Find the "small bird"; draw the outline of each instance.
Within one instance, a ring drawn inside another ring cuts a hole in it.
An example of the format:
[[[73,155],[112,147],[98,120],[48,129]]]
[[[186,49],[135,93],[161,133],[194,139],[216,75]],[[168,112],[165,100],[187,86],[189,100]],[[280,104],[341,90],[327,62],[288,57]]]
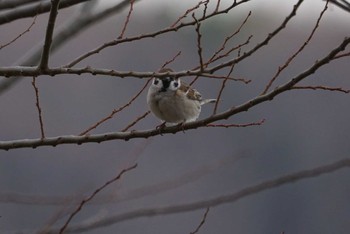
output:
[[[200,93],[183,82],[179,78],[167,77],[162,78],[154,78],[150,87],[148,91],[147,98],[147,102],[151,111],[156,117],[168,123],[172,123],[177,124],[189,122],[194,121],[199,117],[201,110],[201,105],[216,102],[216,99],[205,99],[203,100]],[[160,73],[173,72],[170,68],[164,68],[159,71]]]

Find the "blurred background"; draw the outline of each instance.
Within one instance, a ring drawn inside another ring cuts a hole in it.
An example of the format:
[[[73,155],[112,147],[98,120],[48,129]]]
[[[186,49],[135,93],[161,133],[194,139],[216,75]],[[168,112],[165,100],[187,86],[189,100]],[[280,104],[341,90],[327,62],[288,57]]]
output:
[[[55,221],[54,227],[60,227],[68,217],[56,220],[60,213],[70,213],[74,207],[70,198],[75,197],[79,201],[119,173],[123,169],[137,162],[139,166],[102,192],[73,219],[72,226],[134,210],[195,202],[232,193],[261,182],[349,157],[350,146],[349,95],[337,92],[301,90],[287,92],[242,114],[237,115],[223,123],[247,123],[266,119],[264,125],[246,128],[204,128],[146,139],[135,139],[128,141],[110,141],[99,144],[63,145],[33,149],[18,149],[0,152],[0,233],[34,233]],[[210,208],[205,224],[198,233],[270,233],[349,233],[350,197],[349,170],[344,169],[333,173],[283,186],[230,203]],[[46,136],[78,134],[123,105],[142,88],[146,80],[86,75],[64,75],[54,77],[40,76],[37,80]],[[310,0],[303,3],[297,15],[285,29],[265,47],[235,67],[233,76],[253,80],[249,85],[238,82],[229,82],[223,94],[220,111],[244,103],[259,94],[277,70],[304,42],[309,35],[326,2],[319,0]],[[163,63],[181,51],[181,56],[170,65],[176,71],[190,69],[198,65],[195,29],[191,27],[157,37],[111,47],[81,62],[77,67],[87,66],[125,71],[157,71]],[[280,25],[297,1],[264,1],[251,1],[226,14],[214,18],[202,24],[203,56],[208,59],[220,46],[224,38],[236,30],[251,10],[253,14],[241,31],[231,42],[231,46],[243,43],[252,34],[252,39],[246,50],[254,46]],[[26,78],[0,95],[0,140],[40,138],[40,129],[31,78]],[[350,14],[330,4],[313,39],[302,53],[281,75],[275,85],[282,84],[303,71],[338,45],[350,32],[349,24]],[[197,228],[205,210],[134,219],[83,233],[189,233]],[[66,43],[51,56],[50,66],[63,66],[84,53],[117,37],[124,23],[127,9],[85,30]],[[126,33],[127,37],[160,30],[170,25],[197,1],[154,1],[136,2]],[[0,66],[11,66],[44,38],[48,13],[38,16],[32,29],[13,44],[0,50]],[[349,57],[335,61],[319,70],[301,84],[350,88],[349,71]],[[147,110],[145,91],[134,104],[90,133],[118,132]],[[0,44],[4,44],[28,28],[33,19],[22,19],[0,27]],[[222,84],[216,80],[202,78],[194,85],[204,97],[215,98]],[[57,27],[61,27],[71,17],[80,12],[81,5],[59,11]],[[152,129],[160,123],[154,116],[150,115],[138,124],[133,129]],[[203,106],[201,118],[211,115],[213,106]],[[112,6],[114,1],[101,1],[96,10]],[[222,1],[223,7],[232,1]]]

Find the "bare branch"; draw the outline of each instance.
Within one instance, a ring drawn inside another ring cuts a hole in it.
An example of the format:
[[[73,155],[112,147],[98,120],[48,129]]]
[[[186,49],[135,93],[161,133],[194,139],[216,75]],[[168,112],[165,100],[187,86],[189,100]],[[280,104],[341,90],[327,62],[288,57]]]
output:
[[[36,106],[38,113],[39,117],[39,121],[41,134],[41,139],[43,139],[45,138],[44,127],[42,115],[42,111],[40,106],[39,95],[39,91],[36,85],[36,77],[33,77],[32,84],[33,87],[35,92],[36,100]]]
[[[345,0],[329,0],[329,2],[337,6],[346,11],[350,13],[350,3]]]
[[[12,44],[13,43],[25,34],[29,32],[34,25],[36,21],[37,16],[35,16],[31,24],[28,28],[13,39],[9,42],[5,43],[4,45],[0,45],[0,50]]]
[[[210,72],[208,73],[213,73],[218,70],[222,69],[222,68],[231,66],[231,65],[242,61],[250,56],[261,48],[269,43],[271,39],[275,37],[279,32],[285,28],[290,20],[296,15],[297,11],[300,6],[304,1],[305,0],[299,0],[294,6],[292,11],[291,12],[285,19],[280,26],[275,29],[272,33],[269,33],[267,37],[261,42],[257,44],[254,48],[249,51],[245,52],[242,56],[240,56],[237,58],[226,61],[221,64],[208,69]]]
[[[15,8],[16,8],[22,5],[29,4],[35,2],[42,1],[40,0],[1,0],[0,3],[0,10]]]
[[[52,0],[51,2],[51,6],[48,23],[47,25],[45,38],[42,55],[41,56],[41,60],[38,67],[42,70],[46,70],[48,67],[49,58],[52,41],[53,33],[54,29],[59,6],[60,2],[60,0]]]
[[[202,227],[206,220],[208,213],[210,209],[209,207],[208,207],[205,212],[200,223],[197,227],[193,232],[190,232],[190,234],[194,234],[198,233],[201,227]]]
[[[124,34],[126,30],[128,24],[130,20],[131,14],[132,13],[135,0],[130,0],[130,6],[129,11],[127,16],[122,30],[119,36],[118,35],[118,39],[122,39],[124,36]]]
[[[350,93],[350,90],[349,89],[345,89],[340,87],[334,87],[318,86],[295,86],[291,88],[293,89],[297,89],[301,90],[299,89],[310,90],[318,90],[335,91],[345,93],[347,94]]]
[[[196,23],[195,26],[196,26],[195,29],[197,37],[197,51],[199,59],[199,67],[201,71],[202,73],[204,69],[204,65],[202,51],[203,51],[201,43],[201,38],[202,36],[200,32],[200,28],[201,24],[200,24],[195,16],[194,12],[192,15],[192,17]]]
[[[246,154],[242,153],[236,156],[230,155],[224,158],[192,168],[190,171],[180,174],[173,178],[157,183],[149,185],[145,185],[138,188],[122,191],[118,191],[117,193],[102,195],[102,194],[86,205],[93,204],[106,204],[132,200],[155,195],[178,188],[190,183],[198,180],[222,167],[236,163],[240,159],[248,157]],[[79,204],[75,202],[80,199],[81,195],[59,196],[49,196],[34,194],[22,194],[10,192],[2,192],[0,194],[0,203],[30,204],[33,205],[52,205],[61,206],[65,204]]]
[[[27,6],[23,6],[15,8],[15,10],[5,12],[0,14],[0,25],[5,24],[18,19],[29,17],[33,17],[36,15],[44,13],[49,12],[51,7],[51,0],[45,0],[37,3],[31,4]],[[85,2],[90,0],[62,0],[59,7],[60,9],[65,8]]]
[[[222,81],[221,87],[217,96],[215,104],[213,111],[213,115],[215,115],[217,112],[218,106],[220,102],[223,91],[226,85],[227,80],[228,82],[228,77],[230,77],[231,73],[232,73],[234,68],[234,64],[233,64],[230,69],[227,75],[227,78]]]
[[[227,44],[233,37],[239,33],[248,20],[251,15],[251,11],[250,10],[248,14],[237,30],[230,35],[226,37],[220,48],[216,51],[208,61],[206,64],[207,65],[221,58],[226,56],[232,52],[227,52],[225,56],[221,55],[221,57],[219,55],[225,48]],[[247,41],[243,44],[235,48],[232,48],[231,51],[236,50],[234,49],[240,48],[244,45],[249,43],[249,41],[252,36],[250,36]],[[220,2],[221,1],[218,1],[218,5]]]
[[[103,227],[106,227],[121,222],[143,217],[150,217],[171,214],[180,213],[197,210],[209,207],[213,207],[229,203],[233,203],[250,196],[285,185],[308,179],[335,172],[341,169],[350,167],[350,159],[343,159],[330,164],[317,167],[307,170],[303,170],[298,172],[289,174],[251,186],[242,189],[237,192],[214,198],[191,203],[188,203],[170,206],[139,209],[125,213],[115,215],[87,224],[80,224],[67,229],[65,233],[73,233],[82,232]],[[54,229],[48,233],[55,233]]]
[[[103,118],[95,124],[86,130],[79,134],[80,136],[84,135],[88,133],[92,130],[96,128],[100,125],[113,117],[114,117],[114,115],[120,112],[131,105],[142,93],[146,88],[151,80],[149,78],[144,85],[137,94],[132,97],[129,102],[117,109],[114,109],[111,113],[111,114],[106,117]],[[143,116],[146,117],[146,116],[147,115]],[[126,128],[125,132],[127,130]]]
[[[170,28],[174,28],[180,21],[188,16],[188,14],[194,11],[200,7],[200,6],[206,2],[203,1],[199,1],[197,5],[191,8],[187,9],[185,13],[176,20],[170,27]]]
[[[122,2],[118,3],[114,6],[108,8],[97,13],[91,14],[85,14],[90,11],[85,11],[81,14],[73,16],[71,19],[67,20],[65,24],[59,29],[57,34],[55,35],[51,50],[53,52],[55,51],[68,41],[88,27],[110,16],[123,10],[128,6],[129,0],[123,0]],[[30,51],[17,61],[13,64],[19,64],[23,66],[32,66],[36,64],[40,61],[42,50],[42,44],[45,42],[41,42],[38,46],[34,47],[32,51]],[[11,77],[11,79],[2,80],[0,84],[0,94],[12,87],[20,81],[23,77]],[[62,3],[59,5],[62,6]]]
[[[265,123],[265,119],[263,119],[258,122],[254,122],[242,124],[209,124],[205,126],[208,127],[221,127],[225,128],[236,127],[243,127],[258,126],[263,125],[261,124]]]
[[[121,132],[125,132],[129,130],[129,129],[135,125],[141,120],[143,119],[150,114],[150,111],[146,111],[145,113],[140,116],[135,120],[129,124],[123,129],[122,128]]]
[[[324,14],[328,8],[328,1],[327,1],[324,8],[321,12],[314,27],[309,36],[300,48],[290,57],[287,60],[283,65],[278,68],[278,70],[273,77],[269,82],[263,91],[262,94],[264,94],[269,90],[273,83],[284,69],[288,67],[289,65],[299,53],[303,51],[304,49],[309,43],[315,33]]]
[[[109,47],[118,45],[124,43],[130,42],[147,38],[153,38],[160,35],[171,32],[175,32],[182,28],[195,25],[196,24],[195,20],[187,23],[181,23],[180,25],[172,27],[171,26],[161,30],[158,30],[154,32],[140,35],[132,37],[121,39],[113,40],[102,45],[80,56],[65,66],[66,67],[72,67],[74,66],[83,60],[95,54],[99,53],[103,50]],[[251,0],[243,0],[237,3],[236,1],[230,6],[220,11],[212,13],[213,14],[208,15],[204,18],[198,19],[199,22],[209,19],[215,16],[227,13],[227,12],[236,7],[246,2],[248,2]]]
[[[111,184],[115,182],[121,178],[123,174],[137,167],[137,164],[134,164],[134,165],[128,168],[122,170],[117,176],[112,179],[108,181],[103,185],[94,191],[90,196],[83,200],[82,200],[80,204],[76,209],[69,217],[62,227],[61,227],[59,232],[60,234],[64,233],[69,224],[74,217],[76,215],[80,212],[84,205],[90,201],[99,193],[104,189]]]
[[[181,126],[174,126],[164,127],[161,133],[164,134],[175,133],[189,129],[193,129],[205,126],[208,124],[219,120],[226,119],[238,113],[244,112],[257,105],[263,102],[269,101],[280,94],[290,89],[298,83],[313,74],[321,67],[331,62],[338,53],[344,50],[350,42],[350,37],[344,39],[342,43],[327,55],[315,63],[315,64],[305,71],[296,76],[281,86],[266,94],[258,96],[238,106],[201,120],[182,124]],[[9,141],[0,141],[0,149],[7,150],[17,148],[29,148],[27,147],[35,148],[41,146],[48,145],[55,146],[61,144],[79,144],[91,142],[95,142],[99,143],[105,141],[120,139],[127,140],[134,138],[145,138],[153,136],[160,135],[159,129],[152,129],[150,130],[123,132],[116,132],[92,135],[76,136],[61,136],[42,139],[28,139]],[[159,76],[169,75],[169,73],[160,73]]]

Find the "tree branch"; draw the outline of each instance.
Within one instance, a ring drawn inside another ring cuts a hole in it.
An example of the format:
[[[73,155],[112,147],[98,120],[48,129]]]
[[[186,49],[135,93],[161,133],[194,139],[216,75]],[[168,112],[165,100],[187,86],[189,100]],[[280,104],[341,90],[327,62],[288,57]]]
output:
[[[0,25],[8,23],[18,19],[30,17],[34,17],[36,15],[44,13],[49,12],[51,7],[51,0],[44,0],[46,1],[41,1],[37,3],[22,6],[18,7],[13,10],[5,12],[0,14]],[[62,0],[59,7],[60,9],[65,8],[85,2],[90,0]]]
[[[341,44],[320,60],[315,62],[315,64],[305,71],[296,76],[282,86],[277,87],[272,91],[264,95],[258,96],[251,100],[236,107],[227,110],[204,119],[192,122],[182,124],[181,126],[172,126],[161,128],[163,130],[155,129],[139,131],[121,132],[116,132],[92,135],[76,136],[61,136],[42,139],[28,139],[9,141],[0,141],[0,149],[7,150],[17,148],[35,148],[41,146],[54,146],[62,144],[79,144],[91,142],[99,143],[104,141],[117,140],[115,139],[123,140],[127,140],[135,138],[146,138],[162,134],[177,133],[177,132],[189,129],[194,129],[205,126],[208,124],[219,120],[226,119],[236,114],[246,111],[263,102],[269,101],[281,93],[291,89],[296,84],[302,80],[316,72],[321,67],[329,63],[339,52],[343,51],[350,42],[350,38],[345,38]],[[170,75],[170,73],[160,73],[159,76],[163,75]],[[149,76],[155,76],[156,74],[150,72]]]
[[[58,8],[59,6],[60,0],[52,0],[51,2],[51,6],[48,23],[47,25],[45,39],[40,63],[38,67],[42,70],[46,70],[48,67],[49,58],[52,41],[53,33],[57,16],[58,12]]]
[[[125,213],[115,215],[86,224],[82,224],[66,229],[66,233],[77,233],[108,226],[121,222],[143,217],[151,217],[170,214],[182,213],[201,209],[209,207],[213,207],[229,203],[233,203],[250,196],[285,185],[298,182],[299,181],[335,172],[341,169],[350,167],[350,159],[343,159],[330,164],[317,167],[307,170],[303,170],[298,172],[289,174],[251,186],[242,189],[237,192],[222,196],[206,200],[190,203],[176,205],[163,207],[158,207],[139,209]],[[49,230],[48,233],[58,233],[54,230]]]

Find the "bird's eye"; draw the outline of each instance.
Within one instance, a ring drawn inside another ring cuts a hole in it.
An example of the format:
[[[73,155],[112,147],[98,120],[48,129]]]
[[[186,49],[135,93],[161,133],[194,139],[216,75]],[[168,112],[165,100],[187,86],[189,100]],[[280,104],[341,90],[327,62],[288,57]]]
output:
[[[179,85],[179,83],[178,82],[174,82],[173,84],[176,89]]]
[[[160,81],[158,80],[160,79],[155,79],[153,82],[154,85],[158,85]]]

